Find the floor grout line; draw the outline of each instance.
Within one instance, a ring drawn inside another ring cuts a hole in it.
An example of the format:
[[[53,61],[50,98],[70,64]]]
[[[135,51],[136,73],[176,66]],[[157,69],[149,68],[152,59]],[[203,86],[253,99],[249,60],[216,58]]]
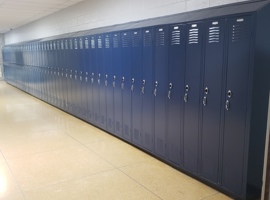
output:
[[[7,166],[9,170],[12,175],[12,176],[14,179],[22,195],[24,199],[25,200],[26,200],[25,196],[21,187],[17,179],[14,174],[7,161],[3,153],[2,152],[1,150],[0,152],[3,158],[6,163]]]

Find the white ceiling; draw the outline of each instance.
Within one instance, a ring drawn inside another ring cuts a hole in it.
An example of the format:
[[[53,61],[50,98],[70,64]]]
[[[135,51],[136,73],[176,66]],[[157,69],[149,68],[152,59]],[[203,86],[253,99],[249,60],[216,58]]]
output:
[[[0,0],[0,33],[4,33],[10,30],[10,29],[14,29],[31,22],[51,14],[65,8],[85,0]]]

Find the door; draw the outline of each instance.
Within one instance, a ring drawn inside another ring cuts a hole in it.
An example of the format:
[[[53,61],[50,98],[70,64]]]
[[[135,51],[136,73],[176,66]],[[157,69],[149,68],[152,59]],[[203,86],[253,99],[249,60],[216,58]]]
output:
[[[103,52],[104,64],[104,68],[105,78],[104,83],[106,91],[106,95],[107,121],[107,126],[106,130],[109,132],[114,134],[114,102],[113,79],[113,73],[112,54],[112,35],[110,34],[104,34],[104,45]]]
[[[185,25],[171,25],[169,31],[170,36],[169,51],[169,73],[167,85],[166,84],[167,90],[167,106],[168,110],[167,125],[167,151],[167,159],[177,165],[180,165],[180,161],[182,161],[181,156],[181,133],[182,135],[181,126],[181,121],[183,114],[183,94],[182,89],[184,86],[185,55]]]
[[[121,62],[122,70],[122,85],[121,85],[123,93],[123,138],[128,141],[131,141],[131,50],[130,35],[130,31],[126,31],[121,33],[121,58],[122,64]]]
[[[154,33],[153,29],[149,28],[150,29],[144,29],[142,35],[143,33],[143,42],[142,57],[143,55],[142,62],[142,78],[141,82],[142,86],[141,88],[142,96],[142,147],[151,152],[153,151],[154,129],[154,100],[153,89],[154,81],[153,77],[154,73],[154,47],[153,43],[154,39]]]
[[[202,36],[203,31],[201,23],[186,24],[186,62],[185,79],[184,110],[184,114],[183,135],[184,139],[183,144],[183,154],[184,158],[183,163],[184,168],[190,172],[197,174],[198,172],[198,156],[199,130],[199,107],[201,100],[200,94],[201,88],[202,57],[202,43],[203,45]]]
[[[106,119],[107,118],[106,113],[106,94],[105,81],[106,77],[105,76],[104,63],[103,52],[104,46],[103,35],[98,35],[97,38],[97,47],[98,45],[97,52],[98,70],[98,79],[99,95],[100,113],[100,128],[106,130],[107,126]]]
[[[218,182],[219,162],[220,148],[220,127],[221,113],[222,91],[223,72],[224,60],[224,49],[225,27],[225,20],[219,19],[221,20],[213,20],[205,22],[204,26],[205,40],[205,46],[203,82],[203,87],[200,92],[202,96],[200,104],[202,108],[202,118],[201,135],[201,160],[201,167],[200,172],[203,177],[217,184]]]
[[[132,143],[136,144],[137,146],[141,146],[141,142],[142,120],[142,95],[141,91],[142,85],[142,34],[141,30],[133,30],[135,31],[131,31],[131,68],[132,74],[131,83],[132,105],[131,114],[133,115],[131,116],[132,122]]]
[[[98,126],[99,126],[100,111],[99,108],[99,89],[98,84],[100,80],[100,78],[98,75],[97,56],[97,43],[96,36],[91,36],[91,59],[90,64],[92,72],[91,74],[92,92],[93,108],[94,120],[94,124]]]
[[[154,129],[155,135],[155,152],[158,156],[165,157],[165,148],[166,126],[166,105],[167,91],[168,69],[168,26],[161,26],[156,28],[155,29],[155,80],[154,93],[155,99],[154,103],[155,107],[155,131]]]
[[[122,137],[122,130],[123,110],[123,106],[122,101],[123,103],[122,96],[122,78],[121,59],[121,40],[120,33],[113,33],[112,38],[113,42],[112,55],[113,75],[114,73],[113,80],[113,84],[114,92],[113,96],[114,100],[114,110],[115,128],[115,135]]]
[[[230,190],[236,194],[240,195],[244,192],[243,189],[247,185],[242,183],[245,178],[244,157],[246,152],[244,152],[245,146],[245,138],[248,134],[245,129],[246,125],[248,82],[251,51],[251,40],[252,16],[244,16],[242,17],[237,17],[228,19],[228,28],[229,32],[228,45],[228,56],[226,88],[226,101],[224,107],[225,111],[223,145],[223,157],[222,164],[223,162],[222,175],[222,186],[225,188]]]

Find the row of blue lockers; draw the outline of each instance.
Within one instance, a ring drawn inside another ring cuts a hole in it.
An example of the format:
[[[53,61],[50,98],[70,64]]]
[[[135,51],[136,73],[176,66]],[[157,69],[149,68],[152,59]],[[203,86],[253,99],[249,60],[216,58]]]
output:
[[[182,24],[165,25],[76,37],[58,39],[17,44],[4,47],[3,53],[6,81],[11,84],[53,105],[141,148],[168,162],[172,165],[236,197],[245,198],[247,189],[247,146],[246,138],[249,133],[246,127],[247,111],[250,95],[249,87],[252,65],[250,61],[253,36],[253,15],[241,15],[225,18],[219,18]]]

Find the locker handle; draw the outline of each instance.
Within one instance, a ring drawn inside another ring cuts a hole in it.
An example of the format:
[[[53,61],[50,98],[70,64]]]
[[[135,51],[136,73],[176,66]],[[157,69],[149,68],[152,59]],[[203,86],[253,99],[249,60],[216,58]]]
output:
[[[91,82],[93,83],[94,82],[94,78],[91,78]]]
[[[185,93],[184,98],[184,102],[187,103],[188,101],[188,95],[189,94]]]
[[[131,86],[131,90],[133,93],[134,89],[134,85]]]
[[[203,100],[203,105],[206,106],[207,104],[207,97],[204,97]]]
[[[85,76],[85,81],[88,82],[88,78],[86,77]]]
[[[115,82],[113,82],[113,86],[115,89]]]
[[[168,91],[168,99],[171,99],[171,91]]]
[[[141,92],[142,90],[142,94],[144,94],[145,87],[143,85]]]
[[[157,88],[155,88],[154,91],[154,95],[156,98],[157,92]]]
[[[100,79],[98,79],[98,83],[100,86]]]
[[[75,80],[77,80],[77,75],[75,75]]]
[[[124,90],[124,83],[121,83],[121,89]]]
[[[107,80],[105,80],[105,86],[107,86]]]
[[[227,111],[230,109],[230,104],[229,100],[226,100],[226,104],[225,107]]]
[[[72,79],[72,75],[70,75],[71,80]]]
[[[80,76],[80,81],[82,81],[82,76]]]

